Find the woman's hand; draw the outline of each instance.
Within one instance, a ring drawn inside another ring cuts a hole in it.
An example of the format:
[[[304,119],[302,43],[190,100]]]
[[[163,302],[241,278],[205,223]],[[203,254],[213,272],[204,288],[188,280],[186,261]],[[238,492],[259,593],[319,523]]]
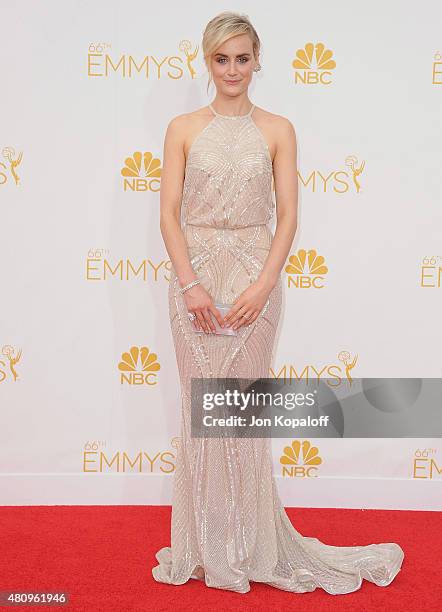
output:
[[[188,311],[195,314],[197,318],[192,322],[195,326],[197,330],[203,329],[206,333],[215,332],[215,326],[210,314],[211,312],[222,327],[223,323],[223,319],[221,314],[215,306],[212,297],[202,285],[198,284],[189,289],[182,294]]]
[[[244,290],[239,297],[235,300],[234,304],[230,310],[225,316],[224,321],[225,326],[231,326],[236,329],[244,325],[249,325],[255,321],[264,307],[273,288],[272,286],[257,280]]]

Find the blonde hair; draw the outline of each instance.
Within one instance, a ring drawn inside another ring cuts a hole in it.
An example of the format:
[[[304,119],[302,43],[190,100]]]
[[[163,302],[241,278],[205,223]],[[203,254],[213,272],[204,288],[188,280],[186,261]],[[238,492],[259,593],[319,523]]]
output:
[[[210,68],[210,59],[213,53],[226,41],[235,36],[243,34],[248,34],[252,41],[254,55],[257,57],[261,46],[260,40],[256,31],[249,19],[247,15],[228,11],[224,11],[209,21],[203,33],[202,45],[205,63],[209,73],[209,78],[207,87],[207,91],[212,80],[212,74]]]

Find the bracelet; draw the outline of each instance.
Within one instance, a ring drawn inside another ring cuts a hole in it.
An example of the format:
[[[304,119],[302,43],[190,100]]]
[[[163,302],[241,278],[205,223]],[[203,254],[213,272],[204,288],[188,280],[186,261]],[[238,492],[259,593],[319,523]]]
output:
[[[200,281],[198,278],[187,285],[179,289],[179,292],[182,294],[189,289],[194,286],[200,283]]]

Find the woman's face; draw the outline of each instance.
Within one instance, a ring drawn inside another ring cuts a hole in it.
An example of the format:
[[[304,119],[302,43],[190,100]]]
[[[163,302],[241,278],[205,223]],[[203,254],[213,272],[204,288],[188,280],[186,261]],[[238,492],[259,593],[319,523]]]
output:
[[[211,68],[213,81],[218,92],[227,96],[234,97],[241,93],[246,92],[253,75],[253,69],[257,63],[253,54],[253,47],[251,39],[247,34],[241,34],[230,39],[221,45],[211,56]]]

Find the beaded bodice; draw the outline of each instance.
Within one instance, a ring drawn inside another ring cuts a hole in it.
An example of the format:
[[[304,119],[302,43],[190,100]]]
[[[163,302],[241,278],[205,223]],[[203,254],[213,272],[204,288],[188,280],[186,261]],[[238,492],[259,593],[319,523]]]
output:
[[[252,117],[254,104],[246,115],[228,116],[219,114],[208,104],[214,116],[192,143],[187,157],[182,202],[182,218],[185,225],[236,229],[254,225],[267,224],[273,216],[274,208],[272,185],[272,162],[267,143]]]

